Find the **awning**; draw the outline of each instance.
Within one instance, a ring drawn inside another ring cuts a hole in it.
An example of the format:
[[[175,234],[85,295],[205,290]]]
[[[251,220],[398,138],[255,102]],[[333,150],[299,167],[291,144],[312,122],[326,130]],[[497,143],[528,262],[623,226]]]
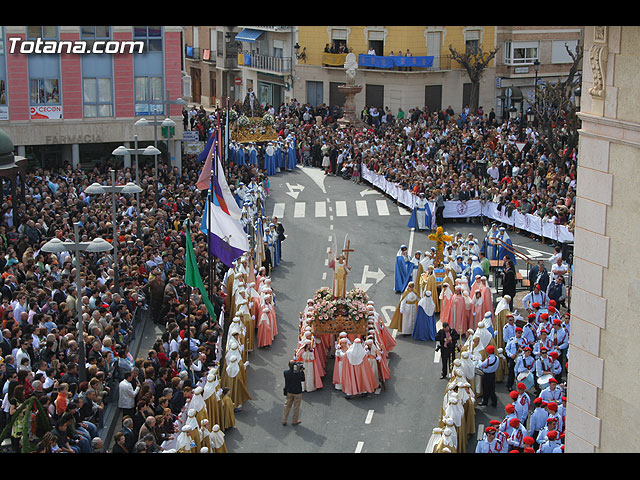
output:
[[[258,38],[264,31],[249,29],[243,29],[240,33],[236,35],[235,39],[239,41],[255,42]]]

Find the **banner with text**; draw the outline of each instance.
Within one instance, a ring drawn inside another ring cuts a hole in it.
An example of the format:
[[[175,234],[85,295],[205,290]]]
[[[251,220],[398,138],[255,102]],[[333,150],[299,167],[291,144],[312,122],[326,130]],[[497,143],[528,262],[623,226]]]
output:
[[[509,216],[506,206],[501,207],[497,204],[492,202],[483,202],[479,200],[471,200],[466,202],[456,201],[445,201],[444,218],[462,218],[484,216],[501,223],[547,238],[564,243],[573,242],[574,237],[566,225],[557,225],[553,222],[544,222],[538,215],[524,214],[514,209]],[[362,178],[407,208],[413,209],[418,197],[411,192],[401,188],[395,183],[387,181],[384,177],[369,170],[363,164],[362,169]],[[429,202],[429,206],[435,219],[435,202]]]

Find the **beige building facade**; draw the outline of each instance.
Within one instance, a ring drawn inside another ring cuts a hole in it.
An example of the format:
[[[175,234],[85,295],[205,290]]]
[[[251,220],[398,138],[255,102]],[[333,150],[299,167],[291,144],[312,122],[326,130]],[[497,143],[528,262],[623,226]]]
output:
[[[638,75],[640,71],[640,26],[586,26],[585,31],[580,140],[579,149],[571,330],[566,423],[566,453],[620,453],[637,451],[640,426],[640,407],[637,401],[640,391],[637,371],[640,360],[637,323],[638,311],[635,301],[640,294],[640,275],[635,267],[638,261],[637,244],[640,234],[640,199],[638,195],[640,155],[640,98],[638,94]]]

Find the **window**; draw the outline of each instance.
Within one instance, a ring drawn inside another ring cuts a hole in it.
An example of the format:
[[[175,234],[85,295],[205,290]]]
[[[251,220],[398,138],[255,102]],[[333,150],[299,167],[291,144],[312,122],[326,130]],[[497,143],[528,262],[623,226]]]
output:
[[[144,41],[146,46],[145,51],[162,51],[162,26],[134,26],[134,41]]]
[[[163,104],[154,104],[154,102],[162,100],[162,77],[140,76],[135,76],[135,115],[152,115],[155,108],[158,114],[162,114],[164,110]]]
[[[465,33],[465,52],[468,54],[476,54],[478,53],[480,38],[480,30],[466,30]]]
[[[538,57],[538,42],[505,42],[505,64],[510,65],[519,65],[532,64]]]
[[[57,26],[27,26],[27,39],[34,39],[38,38],[47,39],[57,40]]]
[[[30,105],[51,105],[60,104],[58,78],[30,78],[29,82],[30,90]]]
[[[110,78],[83,78],[83,107],[84,117],[92,118],[95,117],[109,117],[113,116],[112,86]]]

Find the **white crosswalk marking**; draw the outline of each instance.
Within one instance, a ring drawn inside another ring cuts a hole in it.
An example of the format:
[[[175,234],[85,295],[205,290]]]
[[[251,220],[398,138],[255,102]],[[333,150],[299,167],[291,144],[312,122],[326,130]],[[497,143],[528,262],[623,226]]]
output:
[[[285,207],[285,203],[276,203],[275,202],[272,216],[274,216],[280,219],[284,217]]]
[[[294,217],[297,218],[301,218],[305,216],[305,211],[306,203],[304,202],[295,202],[294,211]]]
[[[376,204],[379,216],[387,216],[390,214],[388,208],[387,202],[385,200],[379,199],[381,200],[376,200]]]
[[[407,208],[401,205],[397,205],[400,215],[404,215],[407,216],[411,214],[411,211],[406,209]]]
[[[356,211],[358,216],[368,216],[368,211],[367,202],[364,200],[360,200],[356,201]]]
[[[315,217],[326,217],[326,202],[322,201],[319,201],[315,202]]]
[[[336,206],[336,216],[343,216],[341,217],[347,216],[347,210],[346,201],[337,201],[335,202]]]

